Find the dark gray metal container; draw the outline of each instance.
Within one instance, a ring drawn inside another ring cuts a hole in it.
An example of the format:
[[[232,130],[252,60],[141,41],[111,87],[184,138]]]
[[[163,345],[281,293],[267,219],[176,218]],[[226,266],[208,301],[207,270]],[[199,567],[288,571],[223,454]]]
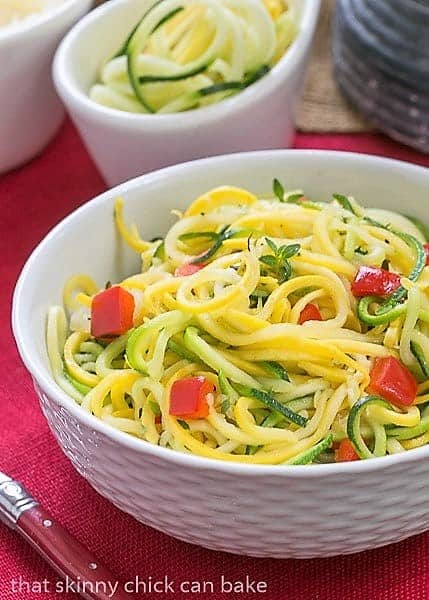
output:
[[[334,22],[333,51],[336,77],[343,92],[371,123],[392,137],[425,152],[429,152],[429,0],[337,0]]]

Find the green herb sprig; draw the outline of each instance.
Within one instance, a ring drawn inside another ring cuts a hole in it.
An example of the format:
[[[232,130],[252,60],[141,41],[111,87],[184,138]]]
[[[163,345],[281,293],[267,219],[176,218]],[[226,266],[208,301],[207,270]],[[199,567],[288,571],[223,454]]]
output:
[[[300,201],[304,196],[302,193],[286,194],[284,187],[276,177],[273,181],[273,193],[281,203],[296,203]]]
[[[355,215],[356,215],[356,212],[351,203],[348,197],[345,196],[341,194],[333,194],[333,197],[342,208]]]
[[[204,263],[211,259],[220,249],[225,241],[230,238],[235,232],[231,230],[230,225],[226,225],[226,226],[222,228],[220,232],[215,234],[216,236],[214,244],[203,254],[198,256],[191,261],[191,264],[199,264]]]
[[[196,256],[191,262],[191,264],[198,264],[205,263],[215,256],[222,246],[225,241],[229,239],[249,236],[255,234],[255,230],[248,228],[235,230],[229,225],[227,225],[222,228],[220,232],[208,231],[182,233],[178,239],[183,242],[194,240],[202,240],[206,239],[210,240],[214,240],[214,244],[203,254]]]
[[[289,279],[292,273],[292,268],[290,264],[289,259],[298,254],[301,249],[300,244],[283,245],[278,247],[273,241],[268,238],[265,238],[267,244],[273,253],[273,254],[261,256],[259,260],[273,273],[278,280],[280,284],[283,283]]]
[[[285,191],[283,186],[280,181],[276,178],[273,181],[273,192],[280,202],[284,202]]]

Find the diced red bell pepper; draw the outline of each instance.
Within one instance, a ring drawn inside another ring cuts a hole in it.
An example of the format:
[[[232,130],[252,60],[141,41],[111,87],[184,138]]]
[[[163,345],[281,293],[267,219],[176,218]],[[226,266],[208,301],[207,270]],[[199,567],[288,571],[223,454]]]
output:
[[[335,453],[336,462],[346,462],[360,460],[359,456],[356,452],[352,444],[348,438],[344,438],[340,443],[338,448]]]
[[[298,323],[302,324],[309,320],[322,321],[323,319],[321,314],[318,308],[315,304],[309,303],[305,307],[301,312]]]
[[[176,277],[193,275],[203,268],[205,266],[204,264],[200,264],[184,263],[184,264],[177,268],[176,269],[174,274]]]
[[[178,380],[174,382],[171,389],[169,414],[173,416],[180,417],[186,419],[193,419],[206,418],[209,413],[209,405],[207,399],[207,395],[214,392],[215,386],[203,376],[197,376]]]
[[[107,338],[121,335],[125,333],[133,327],[133,317],[135,304],[133,295],[119,286],[114,286],[99,293],[93,298],[91,308],[91,334],[96,338]]]
[[[377,358],[370,373],[370,383],[368,387],[368,391],[381,396],[393,404],[400,407],[412,405],[416,397],[418,385],[412,374],[408,370],[399,360],[394,357],[385,357],[381,358]]]
[[[380,268],[368,266],[361,266],[359,269],[351,286],[352,293],[355,297],[372,296],[385,297],[390,295],[400,287],[400,276],[387,270]]]
[[[424,248],[426,256],[426,266],[428,266],[429,264],[429,243],[425,243],[427,244],[424,244]]]

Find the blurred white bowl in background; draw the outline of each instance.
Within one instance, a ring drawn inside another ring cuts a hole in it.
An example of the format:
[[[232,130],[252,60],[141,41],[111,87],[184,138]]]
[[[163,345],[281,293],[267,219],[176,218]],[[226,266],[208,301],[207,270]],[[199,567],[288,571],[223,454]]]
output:
[[[113,185],[147,172],[166,166],[203,157],[235,152],[289,147],[293,139],[296,107],[301,93],[306,67],[319,12],[320,0],[292,0],[291,4],[299,19],[299,34],[284,56],[268,75],[236,96],[213,105],[184,113],[153,115],[127,113],[101,106],[88,98],[89,89],[96,80],[100,68],[121,46],[151,0],[112,0],[94,11],[73,28],[60,45],[54,63],[54,78],[57,89],[80,132],[89,151],[108,184]]]
[[[39,153],[53,137],[61,124],[65,112],[55,92],[51,74],[52,59],[59,42],[70,27],[89,10],[93,0],[65,0],[56,7],[22,21],[22,23],[0,28],[0,54],[3,58],[0,71],[0,174],[21,165]]]

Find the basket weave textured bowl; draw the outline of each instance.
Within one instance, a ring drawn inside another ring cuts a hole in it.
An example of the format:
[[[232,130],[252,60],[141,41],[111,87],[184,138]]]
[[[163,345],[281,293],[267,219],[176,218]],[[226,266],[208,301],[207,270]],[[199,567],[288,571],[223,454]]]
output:
[[[66,278],[77,272],[88,272],[100,283],[137,272],[139,260],[117,238],[112,217],[113,200],[120,194],[124,197],[128,219],[136,221],[145,237],[163,234],[170,224],[170,209],[186,207],[196,196],[215,186],[226,184],[244,186],[256,193],[268,193],[273,177],[278,177],[292,189],[303,187],[310,198],[327,200],[333,192],[350,193],[364,204],[408,212],[428,221],[429,171],[406,163],[354,154],[308,151],[273,151],[220,157],[177,166],[138,178],[104,194],[81,208],[57,226],[34,251],[21,274],[14,296],[13,327],[19,351],[33,378],[43,411],[59,444],[76,468],[103,496],[140,521],[180,539],[214,549],[253,556],[278,557],[314,557],[356,552],[398,541],[429,529],[429,446],[388,457],[351,463],[305,466],[262,466],[225,463],[180,453],[143,442],[112,428],[84,411],[56,385],[50,373],[45,346],[46,311],[49,305],[61,302],[61,290]]]

